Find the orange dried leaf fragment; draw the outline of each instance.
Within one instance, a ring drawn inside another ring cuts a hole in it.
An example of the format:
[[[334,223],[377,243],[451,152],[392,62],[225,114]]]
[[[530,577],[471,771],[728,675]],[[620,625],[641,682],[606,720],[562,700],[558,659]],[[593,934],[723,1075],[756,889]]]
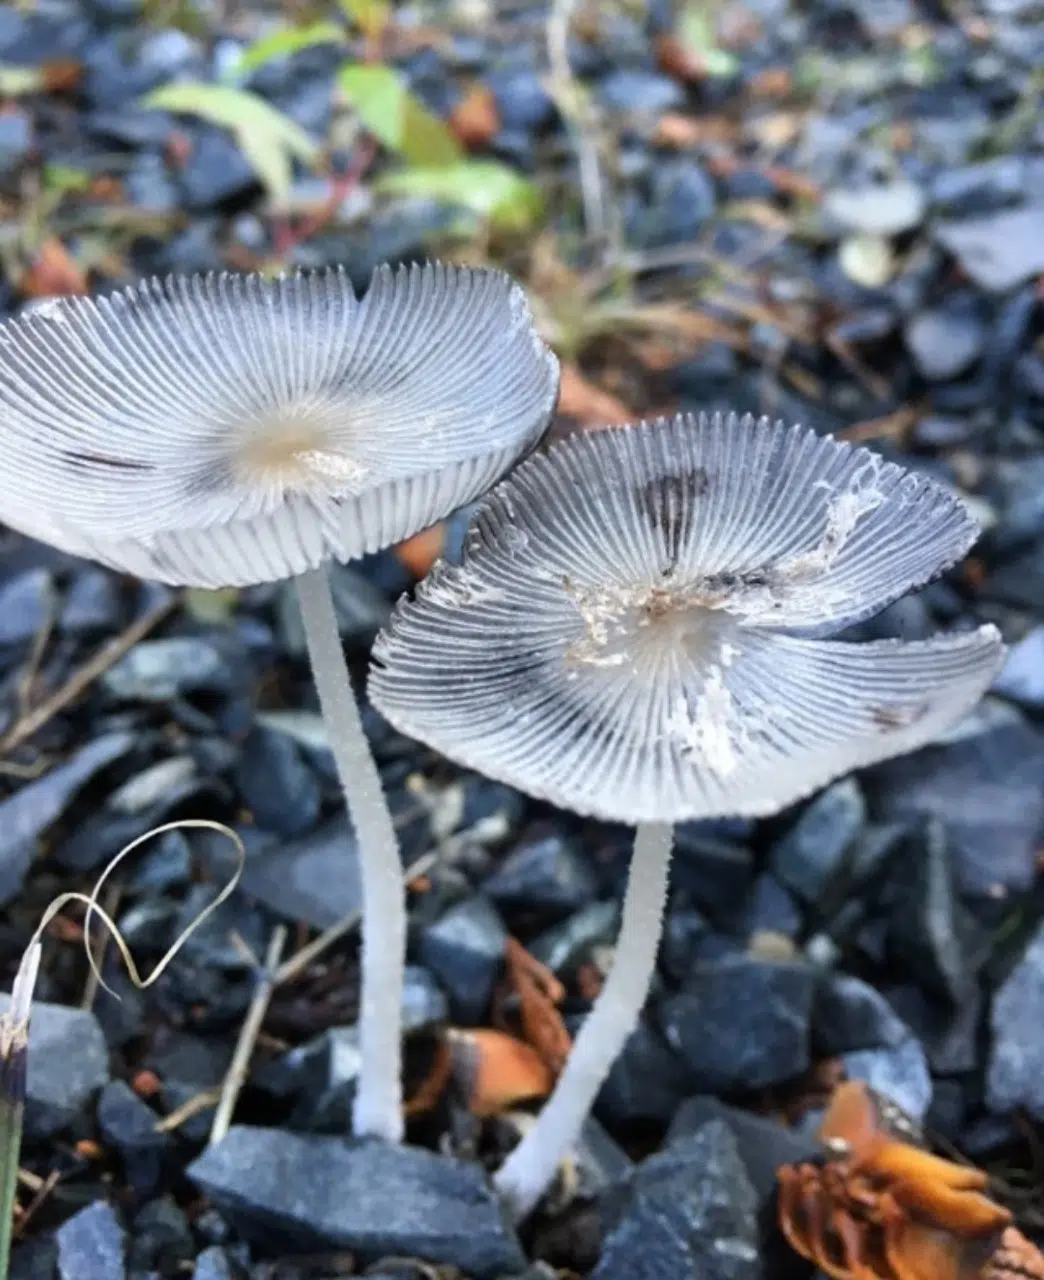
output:
[[[779,1169],[779,1216],[782,1233],[794,1249],[837,1280],[983,1280],[989,1275],[1001,1280],[1004,1272],[989,1272],[1011,1227],[1011,1213],[984,1194],[988,1180],[985,1172],[938,1157],[919,1147],[915,1127],[856,1081],[838,1086],[819,1133],[827,1154],[823,1164],[805,1163]]]
[[[445,543],[445,526],[440,524],[421,532],[401,543],[395,549],[395,555],[416,579],[421,579],[427,574],[443,551]]]
[[[623,402],[608,392],[601,389],[587,379],[575,364],[565,362],[562,366],[558,408],[558,413],[578,420],[585,425],[622,425],[633,420],[634,416]]]
[[[561,1072],[573,1044],[557,1006],[564,1000],[565,990],[554,974],[532,956],[514,938],[509,938],[505,953],[510,981],[519,998],[524,1037],[555,1077]]]
[[[48,235],[41,244],[33,261],[23,273],[19,282],[20,290],[25,297],[32,299],[86,294],[88,290],[86,275],[57,237]]]
[[[485,147],[500,130],[501,120],[495,97],[487,85],[476,84],[462,99],[450,114],[448,122],[450,130],[461,144],[468,149]]]
[[[451,1030],[449,1040],[454,1059],[454,1075],[464,1086],[469,1110],[478,1117],[492,1117],[522,1103],[546,1098],[554,1085],[554,1077],[547,1065],[530,1045],[504,1032],[492,1029]]]

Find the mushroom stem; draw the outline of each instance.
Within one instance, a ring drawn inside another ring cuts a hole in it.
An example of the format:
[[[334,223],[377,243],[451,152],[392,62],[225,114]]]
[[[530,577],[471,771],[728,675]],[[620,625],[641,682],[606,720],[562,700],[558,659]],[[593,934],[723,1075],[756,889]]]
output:
[[[654,971],[662,927],[673,838],[673,825],[647,822],[637,828],[619,932],[612,969],[576,1039],[560,1079],[532,1129],[524,1137],[494,1178],[498,1190],[517,1219],[527,1215],[551,1182],[559,1164],[578,1139],[585,1120],[612,1065],[637,1024],[646,999]]]
[[[403,1137],[401,1068],[401,1005],[404,971],[406,928],[405,894],[398,842],[378,771],[367,741],[346,664],[327,574],[322,567],[298,576],[295,581],[314,678],[330,744],[358,842],[362,896],[361,998],[359,1029],[361,1062],[352,1126],[357,1136],[375,1136],[394,1143]]]

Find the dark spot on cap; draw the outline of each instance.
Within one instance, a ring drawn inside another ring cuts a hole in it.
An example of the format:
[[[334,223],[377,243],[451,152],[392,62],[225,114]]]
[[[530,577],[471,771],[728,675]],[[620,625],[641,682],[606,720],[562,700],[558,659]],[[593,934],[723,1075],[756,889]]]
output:
[[[664,570],[665,575],[671,572],[678,557],[695,502],[706,494],[710,486],[710,476],[705,468],[697,467],[682,474],[657,477],[637,487],[636,496],[638,510],[654,530],[662,536],[668,563]]]
[[[69,450],[64,452],[63,456],[70,462],[77,465],[87,465],[94,468],[132,473],[150,473],[155,469],[151,464],[89,453]]]
[[[929,707],[927,701],[913,705],[893,704],[884,704],[871,708],[870,715],[873,724],[883,732],[905,728],[917,723],[927,714]]]

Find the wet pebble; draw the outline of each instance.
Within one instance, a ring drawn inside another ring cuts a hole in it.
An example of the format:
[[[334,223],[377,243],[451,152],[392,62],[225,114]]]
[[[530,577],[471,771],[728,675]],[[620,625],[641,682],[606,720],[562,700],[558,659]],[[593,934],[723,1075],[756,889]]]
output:
[[[998,989],[994,997],[990,1016],[991,1040],[987,1071],[986,1094],[988,1105],[995,1112],[1002,1114],[1024,1108],[1039,1120],[1044,1118],[1044,927],[1038,927],[1025,951]]]
[[[987,340],[987,325],[981,309],[973,298],[957,296],[944,305],[920,312],[907,323],[904,332],[906,344],[921,375],[932,382],[953,378],[965,372],[984,352]]]
[[[317,778],[304,760],[298,747],[289,736],[266,728],[255,728],[244,741],[237,769],[237,777],[240,793],[259,827],[284,837],[298,836],[313,828],[319,816],[321,797]]]
[[[1040,235],[1044,208],[1035,205],[1021,208],[980,218],[937,224],[934,233],[938,242],[956,258],[967,275],[982,289],[1000,294],[1044,272],[1044,239]]]
[[[890,236],[909,231],[918,226],[924,217],[927,205],[925,193],[917,184],[902,179],[887,183],[875,183],[852,189],[836,189],[826,193],[822,206],[824,218],[837,224],[846,230],[863,234]]]
[[[1029,707],[1037,709],[1044,707],[1044,626],[1033,627],[1019,642],[1009,649],[1005,664],[993,685],[993,691]]]
[[[123,1080],[112,1080],[103,1088],[97,1104],[97,1121],[104,1140],[120,1153],[126,1181],[137,1196],[148,1196],[157,1190],[162,1175],[164,1158],[171,1145],[170,1136],[156,1130],[158,1116]]]
[[[865,1081],[871,1088],[893,1100],[911,1117],[919,1121],[923,1120],[931,1103],[933,1086],[924,1049],[915,1037],[911,1036],[897,1046],[851,1052],[844,1055],[842,1059],[849,1079]]]
[[[286,842],[263,838],[262,846],[249,860],[243,876],[242,889],[285,919],[300,921],[323,930],[356,913],[361,908],[361,889],[358,864],[358,846],[345,818],[339,815],[306,835]]]
[[[483,883],[483,891],[505,912],[532,912],[553,918],[566,915],[585,906],[595,897],[598,886],[589,862],[571,841],[558,834],[549,834],[542,838],[520,843]]]
[[[797,820],[771,850],[770,866],[777,879],[806,902],[817,903],[836,882],[843,870],[845,854],[866,820],[866,806],[858,781],[847,778],[827,788],[803,810]]]
[[[667,1123],[690,1090],[688,1075],[684,1062],[668,1045],[658,1031],[643,1019],[628,1038],[623,1050],[613,1064],[598,1096],[596,1111],[615,1125],[626,1125],[649,1120]]]
[[[937,816],[950,839],[958,887],[964,893],[987,896],[1028,889],[1036,872],[1035,851],[1044,820],[1044,738],[1010,707],[985,704],[943,742],[874,769],[871,787],[876,816],[889,820]]]
[[[526,1261],[481,1170],[475,1165],[435,1155],[419,1148],[372,1142],[353,1143],[338,1138],[292,1134],[272,1129],[234,1127],[220,1143],[208,1149],[188,1170],[190,1177],[223,1213],[236,1222],[245,1237],[258,1243],[291,1240],[298,1249],[342,1248],[351,1250],[366,1264],[385,1256],[415,1257],[430,1263],[450,1263],[477,1280],[490,1280],[522,1269]]]
[[[121,608],[120,594],[115,576],[111,573],[90,565],[77,575],[66,591],[59,621],[60,630],[68,634],[85,634],[116,629],[119,623]]]
[[[691,1089],[718,1093],[767,1087],[798,1075],[809,1066],[809,1031],[814,998],[820,977],[812,967],[798,964],[764,962],[742,957],[728,957],[720,961],[698,965],[680,993],[665,1000],[659,1016],[667,1043],[681,1055],[689,1069]]]
[[[56,1233],[58,1248],[58,1272],[61,1280],[85,1280],[89,1277],[108,1280],[120,1280],[125,1275],[124,1248],[125,1234],[111,1206],[103,1201],[97,1201],[81,1209],[64,1223]]]
[[[466,1025],[477,1025],[485,1012],[502,962],[507,933],[499,914],[487,897],[476,894],[452,907],[438,920],[423,930],[419,945],[420,958],[433,971],[448,994],[455,1019]]]
[[[658,115],[681,106],[685,99],[685,92],[669,77],[650,71],[627,68],[611,70],[599,83],[598,94],[604,106],[613,111],[653,115]]]
[[[840,973],[830,975],[825,979],[816,999],[812,1023],[814,1043],[818,1052],[828,1057],[859,1050],[897,1047],[910,1037],[910,1030],[885,998],[875,989],[855,976]]]
[[[202,127],[192,131],[192,148],[189,158],[180,175],[185,201],[191,209],[205,210],[244,195],[257,187],[259,180],[255,171],[231,136],[216,128]]]
[[[0,176],[6,177],[14,173],[30,155],[33,145],[33,129],[30,117],[18,109],[6,111],[0,115]]]
[[[45,568],[37,568],[18,575],[0,587],[0,645],[21,645],[33,640],[42,630],[51,614],[54,604],[54,588],[50,573]]]
[[[228,692],[239,684],[240,680],[228,659],[215,646],[200,638],[187,636],[142,641],[103,675],[103,683],[112,695],[120,699],[165,702],[180,695],[207,692]]]
[[[763,1274],[754,1216],[757,1202],[730,1129],[720,1120],[710,1120],[693,1135],[678,1139],[669,1148],[646,1159],[631,1176],[610,1221],[602,1255],[591,1280],[615,1280],[623,1275],[633,1280],[662,1280],[666,1276],[712,1275],[723,1280],[760,1280]]]
[[[41,777],[24,785],[0,805],[0,903],[6,903],[17,894],[34,853],[36,840],[64,811],[79,790],[95,775],[131,750],[135,746],[136,735],[122,732],[103,735],[82,748],[76,754]]]

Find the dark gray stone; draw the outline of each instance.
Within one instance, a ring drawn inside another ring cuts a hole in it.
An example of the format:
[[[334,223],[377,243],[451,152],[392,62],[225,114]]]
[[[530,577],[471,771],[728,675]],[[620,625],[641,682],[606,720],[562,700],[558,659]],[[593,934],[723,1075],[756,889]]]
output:
[[[51,612],[54,598],[54,589],[51,574],[45,568],[34,568],[22,573],[0,586],[0,646],[29,643],[41,632]]]
[[[643,1162],[623,1187],[615,1212],[610,1210],[610,1228],[592,1280],[662,1280],[666,1277],[704,1276],[722,1280],[761,1280],[763,1275],[755,1216],[757,1201],[740,1158],[734,1136],[722,1121],[711,1120],[692,1136],[685,1137]]]
[[[556,110],[554,103],[536,70],[522,67],[494,68],[488,75],[488,83],[494,94],[503,127],[514,130],[535,131],[541,129],[553,119]]]
[[[1036,873],[1035,855],[1044,822],[1044,737],[1012,708],[996,703],[985,703],[942,742],[874,768],[866,784],[875,816],[890,821],[929,816],[938,818],[949,837],[958,888],[963,893],[986,896],[1023,891],[1031,885]]]
[[[244,195],[257,187],[259,183],[257,175],[231,136],[216,128],[202,127],[193,131],[193,145],[191,155],[181,174],[181,181],[187,205],[192,209],[203,210]]]
[[[79,790],[96,774],[133,749],[138,735],[126,732],[115,732],[95,739],[70,758],[39,778],[22,786],[15,794],[0,804],[0,905],[7,903],[18,893],[35,851],[36,840],[63,813]]]
[[[624,1048],[614,1062],[597,1098],[596,1107],[598,1113],[615,1125],[625,1125],[644,1120],[668,1122],[691,1089],[684,1063],[665,1042],[658,1032],[643,1019],[625,1043]]]
[[[926,211],[927,203],[923,190],[914,183],[901,178],[891,182],[872,183],[857,188],[832,190],[825,195],[822,206],[824,218],[851,232],[888,236],[908,231],[919,225]]]
[[[1035,709],[1044,708],[1044,626],[1036,626],[1009,650],[1005,664],[992,687],[992,691]]]
[[[74,1119],[92,1095],[105,1085],[109,1077],[108,1050],[102,1031],[93,1014],[74,1008],[48,1003],[33,1003],[32,1014],[24,1127],[29,1138],[47,1137]],[[0,1014],[5,1014],[10,1006],[10,995],[0,993]]]
[[[115,629],[119,623],[121,611],[120,596],[116,578],[112,573],[93,566],[89,566],[76,576],[66,593],[58,624],[62,631],[69,634],[87,634]]]
[[[139,1196],[151,1195],[159,1185],[165,1152],[169,1149],[171,1141],[168,1135],[156,1131],[158,1116],[123,1080],[112,1080],[103,1088],[97,1105],[97,1121],[105,1141],[118,1150],[123,1161],[127,1182]]]
[[[355,1143],[331,1137],[303,1136],[270,1129],[234,1127],[223,1141],[207,1150],[187,1171],[192,1179],[248,1240],[306,1249],[343,1248],[353,1251],[365,1265],[385,1256],[405,1256],[454,1265],[479,1280],[491,1280],[526,1266],[517,1239],[505,1223],[498,1204],[479,1167],[414,1148],[374,1142]]]
[[[919,1122],[924,1119],[932,1098],[932,1082],[924,1050],[919,1041],[912,1036],[895,1047],[857,1051],[845,1054],[843,1060],[849,1079],[865,1081],[876,1091],[892,1099],[910,1116]]]
[[[859,833],[866,819],[866,809],[862,793],[855,778],[847,778],[830,786],[806,807],[789,831],[773,846],[770,856],[770,868],[780,882],[808,903],[818,903],[842,872],[846,851]]]
[[[593,946],[612,941],[617,934],[620,908],[616,900],[594,902],[540,935],[529,943],[530,953],[557,974],[567,971],[588,955]]]
[[[206,1249],[197,1256],[193,1273],[193,1280],[236,1280],[236,1273],[233,1269],[233,1265],[224,1249],[219,1246],[214,1246]]]
[[[978,218],[939,224],[934,229],[935,237],[942,246],[955,256],[968,276],[981,288],[990,292],[1003,293],[1044,272],[1044,238],[1040,236],[1044,207],[1028,205],[1023,207]]]
[[[1003,1114],[1023,1107],[1038,1119],[1044,1119],[1044,925],[1037,931],[1023,955],[994,995],[990,1019],[992,1038],[987,1070],[986,1099],[991,1110]]]
[[[127,1260],[132,1277],[136,1277],[145,1272],[159,1276],[177,1274],[195,1252],[195,1245],[186,1215],[170,1194],[155,1198],[143,1205],[133,1220]]]
[[[685,100],[685,93],[677,83],[668,77],[651,71],[627,68],[621,68],[612,71],[602,79],[598,88],[598,94],[604,106],[613,111],[658,115],[681,106]]]
[[[259,727],[252,730],[243,744],[237,772],[239,789],[260,828],[284,837],[298,836],[313,828],[319,816],[321,798],[319,784],[294,741],[288,735]]]
[[[729,957],[717,962],[698,965],[681,992],[665,1001],[660,1018],[667,1041],[685,1060],[691,1073],[690,1089],[718,1093],[762,1088],[795,1077],[809,1066],[809,1032],[813,1001],[821,975],[806,965],[764,962],[744,957]]]
[[[660,161],[654,172],[648,208],[641,215],[635,230],[635,240],[644,248],[656,248],[693,240],[704,224],[714,214],[716,199],[714,183],[703,168],[693,160]]]
[[[889,920],[889,951],[905,972],[909,972],[928,995],[953,1008],[959,1008],[970,996],[975,985],[970,958],[985,940],[977,936],[976,924],[959,902],[951,858],[945,832],[940,821],[932,819],[911,835],[893,863],[890,889],[893,900]]]
[[[99,1280],[120,1280],[125,1275],[124,1256],[124,1233],[110,1205],[106,1202],[98,1201],[83,1208],[61,1226],[56,1233],[58,1245],[58,1269],[61,1280],[85,1280],[89,1277]]]
[[[448,994],[455,1018],[467,1025],[474,1025],[480,1020],[487,1006],[502,962],[507,933],[499,914],[486,897],[476,894],[452,907],[438,920],[423,931],[420,943],[420,958],[436,975]]]
[[[361,910],[361,890],[356,839],[344,816],[338,816],[298,839],[277,843],[249,860],[242,879],[242,890],[285,918],[306,923],[320,929],[328,928]]]
[[[909,320],[904,329],[906,345],[921,375],[932,382],[951,379],[967,371],[982,355],[986,347],[988,332],[984,316],[973,300],[959,297],[949,300],[943,305],[920,312]]]
[[[119,699],[165,702],[184,694],[204,692],[226,692],[236,686],[237,679],[226,658],[215,646],[200,638],[187,636],[142,641],[103,675],[103,683],[111,694]]]
[[[6,177],[14,173],[30,154],[33,146],[33,130],[31,118],[19,109],[0,115],[0,176]]]
[[[483,883],[483,891],[504,911],[533,912],[554,917],[567,915],[586,905],[595,897],[598,887],[596,878],[588,862],[579,850],[561,835],[553,834],[517,846]]]
[[[910,1037],[910,1030],[881,994],[862,980],[848,974],[831,974],[825,979],[816,999],[812,1022],[814,1042],[819,1052],[827,1056],[868,1049],[897,1047]]]

